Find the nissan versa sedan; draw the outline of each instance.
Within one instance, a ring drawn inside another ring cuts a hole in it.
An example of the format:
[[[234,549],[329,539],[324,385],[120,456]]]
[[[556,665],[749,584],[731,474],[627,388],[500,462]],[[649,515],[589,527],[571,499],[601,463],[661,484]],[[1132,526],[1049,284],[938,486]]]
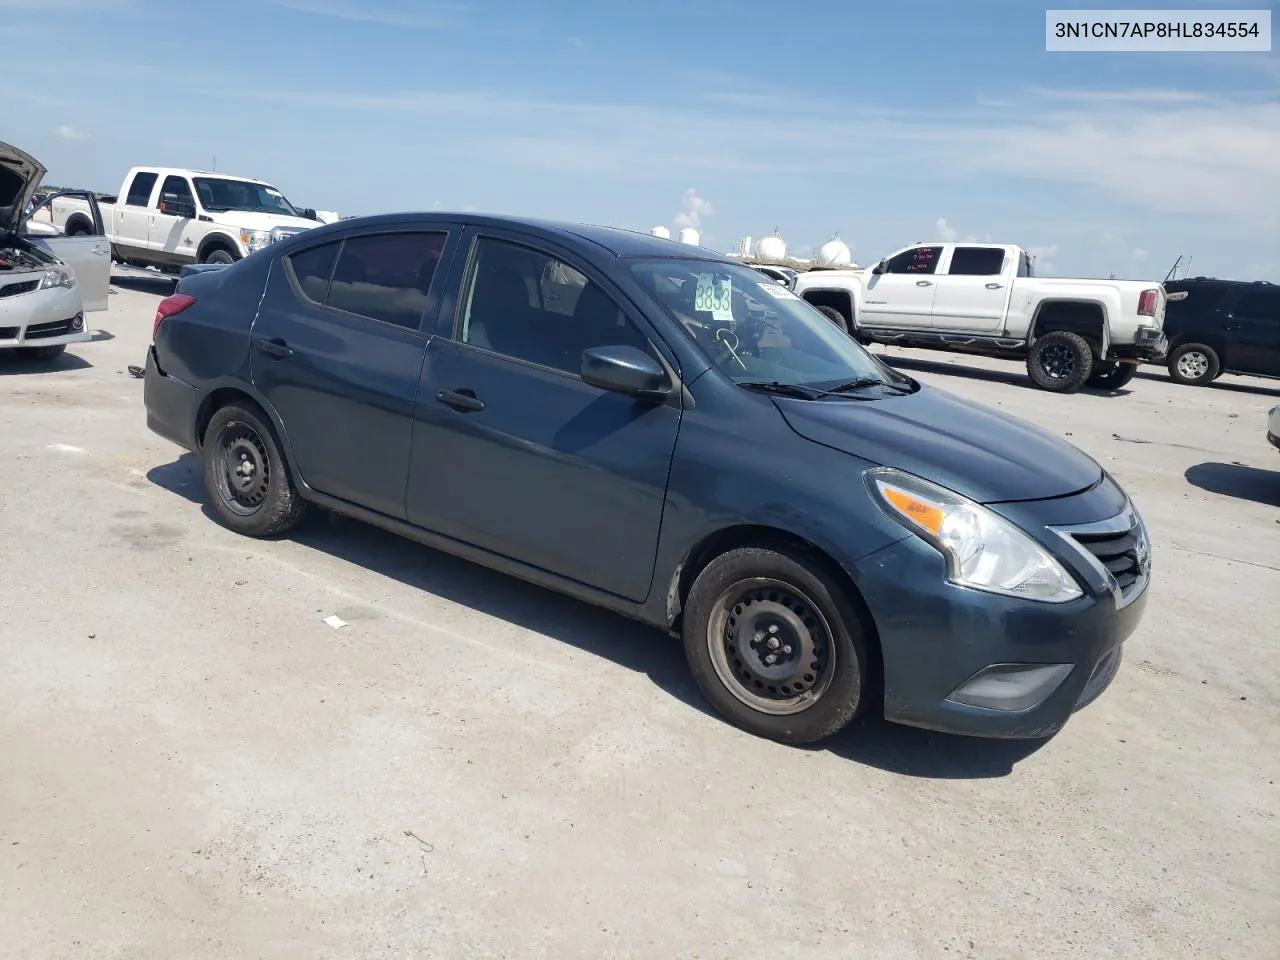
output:
[[[146,363],[145,400],[149,428],[201,457],[208,496],[221,523],[249,537],[288,532],[313,506],[340,512],[679,635],[698,686],[722,717],[754,734],[793,744],[821,741],[864,712],[935,730],[1000,737],[1048,737],[1109,684],[1145,606],[1150,557],[1145,524],[1121,487],[1091,457],[1033,425],[917,382],[881,362],[780,283],[713,252],[624,230],[485,216],[397,214],[341,221],[281,242],[224,268],[185,277],[158,308]]]

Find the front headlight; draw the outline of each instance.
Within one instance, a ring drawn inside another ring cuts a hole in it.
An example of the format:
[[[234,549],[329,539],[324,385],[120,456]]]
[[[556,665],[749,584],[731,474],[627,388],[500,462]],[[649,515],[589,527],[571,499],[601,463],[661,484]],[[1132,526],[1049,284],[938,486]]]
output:
[[[271,240],[271,236],[269,231],[259,230],[243,230],[240,235],[241,241],[249,251],[250,253],[255,252],[263,248],[269,244]]]
[[[66,267],[53,267],[46,270],[38,289],[73,288],[76,284],[74,272]]]
[[[873,496],[885,512],[941,552],[947,560],[948,580],[956,584],[1003,595],[1051,603],[1063,603],[1084,595],[1081,589],[1064,567],[1044,548],[1009,521],[976,502],[913,475],[891,468],[874,468],[865,474]]]

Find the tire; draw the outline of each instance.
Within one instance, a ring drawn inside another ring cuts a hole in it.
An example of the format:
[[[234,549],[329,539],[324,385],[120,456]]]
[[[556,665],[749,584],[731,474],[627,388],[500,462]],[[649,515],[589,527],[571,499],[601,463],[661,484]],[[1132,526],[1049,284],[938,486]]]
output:
[[[224,406],[214,413],[205,431],[202,446],[205,488],[219,520],[230,529],[247,536],[262,538],[284,533],[299,524],[307,504],[298,494],[267,418],[257,406],[246,403]],[[249,471],[240,476],[233,476],[231,463],[249,464]]]
[[[1095,365],[1085,385],[1092,388],[1107,390],[1117,390],[1128,384],[1136,376],[1137,365],[1115,361],[1105,361]]]
[[[827,738],[848,724],[865,705],[867,658],[863,622],[841,588],[822,570],[810,562],[766,548],[746,547],[725,552],[705,567],[693,582],[684,611],[682,633],[687,660],[699,688],[721,716],[748,733],[788,744],[808,744]],[[761,641],[751,649],[742,648],[743,630]],[[783,657],[780,663],[766,664],[769,654]],[[765,645],[774,640],[777,655]]]
[[[224,248],[218,247],[207,252],[200,262],[204,264],[231,264],[235,262],[235,258],[232,253]]]
[[[65,344],[34,347],[25,347],[15,348],[15,354],[19,360],[30,362],[47,362],[58,358],[64,353],[66,348]]]
[[[1092,349],[1087,341],[1078,334],[1061,331],[1056,331],[1045,335],[1036,340],[1029,353],[1026,363],[1029,376],[1039,389],[1070,394],[1080,389],[1090,377],[1093,365]]]
[[[851,325],[849,319],[837,309],[833,307],[824,305],[815,307],[818,311],[847,333],[852,333]]]
[[[71,237],[82,236],[86,236],[91,234],[91,228],[87,227],[80,221],[72,221],[65,231],[65,236]]]
[[[1187,343],[1179,346],[1171,352],[1167,360],[1167,367],[1171,379],[1178,384],[1199,386],[1210,383],[1221,375],[1221,361],[1215,350],[1207,345],[1196,343]]]

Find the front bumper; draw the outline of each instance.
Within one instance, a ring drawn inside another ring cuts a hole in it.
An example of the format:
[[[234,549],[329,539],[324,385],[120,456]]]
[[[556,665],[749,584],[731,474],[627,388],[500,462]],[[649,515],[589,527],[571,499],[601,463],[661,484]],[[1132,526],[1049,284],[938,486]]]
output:
[[[947,583],[943,556],[917,537],[902,540],[848,567],[866,602],[878,630],[883,661],[884,714],[891,721],[958,734],[1012,738],[1039,738],[1054,735],[1074,713],[1100,695],[1114,678],[1122,657],[1122,645],[1142,620],[1148,592],[1145,538],[1143,578],[1124,596],[1102,569],[1082,557],[1043,524],[1078,524],[1112,513],[1070,515],[1070,508],[1060,501],[1051,508],[1056,516],[1043,521],[1036,537],[1074,571],[1086,592],[1084,597],[1059,605],[999,596]]]
[[[90,341],[92,337],[85,321],[82,302],[78,289],[57,288],[36,291],[0,298],[0,349],[49,346]]]
[[[1272,433],[1267,433],[1267,439],[1272,445],[1278,449],[1280,449],[1280,436]]]

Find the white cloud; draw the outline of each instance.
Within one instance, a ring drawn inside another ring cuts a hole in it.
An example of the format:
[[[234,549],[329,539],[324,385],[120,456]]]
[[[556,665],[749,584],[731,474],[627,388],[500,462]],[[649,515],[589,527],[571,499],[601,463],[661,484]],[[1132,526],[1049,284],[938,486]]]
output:
[[[1043,276],[1052,274],[1055,268],[1053,259],[1057,254],[1060,247],[1056,244],[1042,245],[1027,247],[1026,251],[1032,259],[1036,273]]]
[[[1148,251],[1140,247],[1135,247],[1132,252],[1132,257],[1135,262],[1140,263],[1144,263],[1148,257]]]
[[[433,28],[447,25],[454,19],[449,14],[457,14],[467,9],[461,5],[436,3],[425,4],[415,0],[269,0],[277,5],[297,12],[349,21],[412,28]]]
[[[947,223],[946,219],[940,217],[935,222],[935,230],[936,234],[941,241],[947,243],[954,242],[957,238],[958,234],[956,230]]]
[[[714,209],[711,203],[698,195],[695,188],[690,187],[684,193],[681,211],[675,214],[674,221],[678,228],[688,227],[697,228],[701,227],[703,219],[714,214]]]
[[[67,140],[81,140],[88,139],[89,135],[78,130],[68,125],[64,124],[58,126],[54,132],[59,138]]]
[[[1070,101],[1080,103],[1175,103],[1204,102],[1210,99],[1207,94],[1173,89],[1151,88],[1139,88],[1124,90],[1080,90],[1031,87],[1027,91],[1034,96],[1051,100]]]

